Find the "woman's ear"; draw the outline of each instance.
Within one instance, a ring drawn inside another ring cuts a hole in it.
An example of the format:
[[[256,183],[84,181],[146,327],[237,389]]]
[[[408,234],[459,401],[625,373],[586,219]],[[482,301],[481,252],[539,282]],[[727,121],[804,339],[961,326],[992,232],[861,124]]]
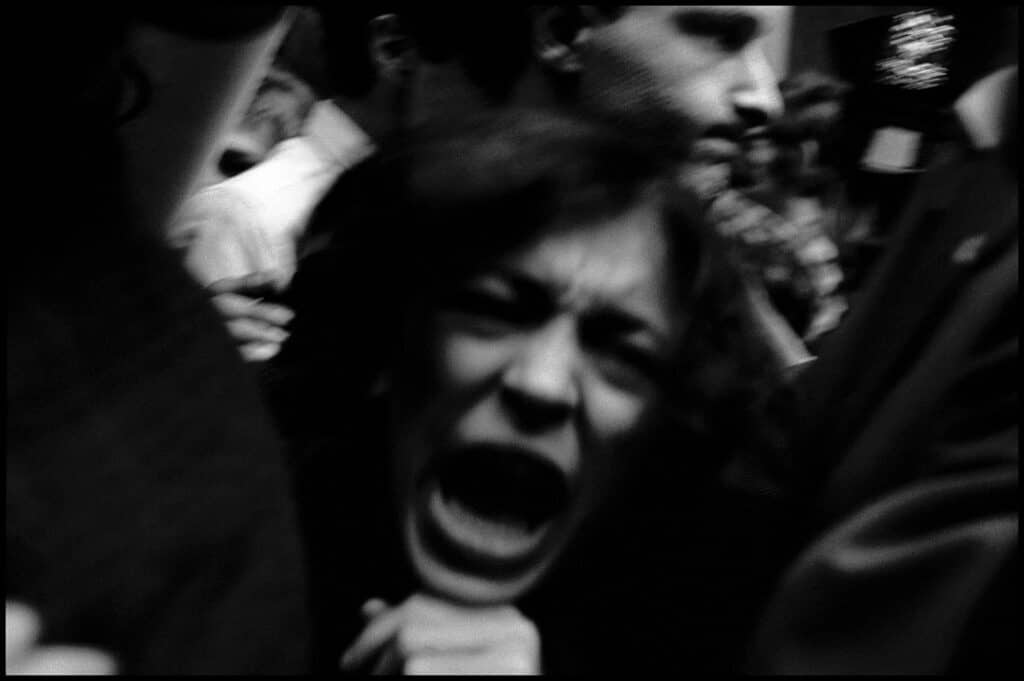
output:
[[[417,55],[413,41],[402,28],[398,16],[394,14],[385,14],[374,18],[368,23],[369,35],[368,46],[371,58],[379,78],[383,80],[398,83],[406,81],[415,69]]]
[[[534,56],[543,67],[556,73],[567,74],[579,73],[583,68],[580,49],[588,39],[593,22],[593,14],[585,6],[571,5],[556,5],[534,7],[532,20]]]

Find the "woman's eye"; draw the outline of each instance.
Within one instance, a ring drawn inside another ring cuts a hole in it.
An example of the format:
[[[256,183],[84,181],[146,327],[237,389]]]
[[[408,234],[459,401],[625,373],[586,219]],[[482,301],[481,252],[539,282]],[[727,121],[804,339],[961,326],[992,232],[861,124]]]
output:
[[[532,310],[514,295],[493,291],[470,288],[459,291],[449,300],[449,309],[474,321],[514,326],[527,325],[535,315]]]
[[[614,353],[619,360],[640,372],[646,375],[652,376],[656,371],[658,362],[651,352],[629,345],[623,345],[614,349]]]
[[[614,382],[631,386],[649,383],[657,378],[659,371],[659,362],[654,353],[646,349],[627,342],[611,342],[595,347],[593,351],[602,370],[610,376]]]

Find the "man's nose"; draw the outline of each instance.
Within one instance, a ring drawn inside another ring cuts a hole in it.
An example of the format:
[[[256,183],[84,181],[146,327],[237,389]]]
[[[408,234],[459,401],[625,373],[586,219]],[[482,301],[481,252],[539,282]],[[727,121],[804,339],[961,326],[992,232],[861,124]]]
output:
[[[505,368],[502,378],[502,400],[519,427],[529,430],[538,430],[559,425],[571,417],[579,402],[576,365],[579,351],[573,328],[567,323],[555,323],[525,340]]]
[[[741,56],[741,68],[740,81],[734,90],[733,103],[744,124],[750,128],[762,126],[781,115],[783,108],[783,100],[777,84],[777,78],[762,48],[756,45],[750,45]]]

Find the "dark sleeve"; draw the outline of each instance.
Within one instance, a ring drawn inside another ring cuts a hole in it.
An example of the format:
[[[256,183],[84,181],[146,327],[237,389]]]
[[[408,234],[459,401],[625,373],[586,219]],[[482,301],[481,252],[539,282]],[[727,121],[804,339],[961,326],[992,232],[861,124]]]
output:
[[[241,361],[205,296],[168,254],[131,244],[125,236],[69,259],[74,287],[63,281],[61,268],[40,268],[36,278],[18,281],[19,291],[9,294],[6,543],[6,594],[40,611],[44,642],[91,645],[113,652],[123,673],[300,673],[307,669],[308,626],[304,562],[290,489],[278,442],[262,406],[255,381]]]
[[[758,673],[803,674],[943,673],[948,670],[962,642],[969,637],[985,639],[989,633],[1005,639],[998,621],[979,622],[986,634],[968,627],[972,614],[1017,555],[1016,472],[1010,469],[919,481],[868,504],[816,540],[788,570],[760,626],[753,653],[753,670]],[[999,667],[998,662],[989,658],[986,663]]]
[[[950,372],[955,377],[943,400],[928,415],[934,436],[889,453],[918,463],[911,476],[864,499],[811,541],[786,571],[759,626],[753,648],[752,671],[763,673],[941,673],[958,670],[997,669],[1019,666],[1019,656],[1009,640],[1018,627],[1019,617],[1006,603],[1015,599],[1016,587],[1009,575],[1018,561],[1018,441],[1016,270],[1016,248],[1002,256],[1013,292],[981,331],[966,358]],[[1001,294],[990,285],[984,292],[990,298]]]

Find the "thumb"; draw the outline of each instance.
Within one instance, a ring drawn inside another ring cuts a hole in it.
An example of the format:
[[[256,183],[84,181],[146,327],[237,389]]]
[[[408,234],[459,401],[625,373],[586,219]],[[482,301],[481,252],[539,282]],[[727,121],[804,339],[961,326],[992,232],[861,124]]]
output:
[[[364,603],[361,608],[361,613],[366,620],[372,619],[390,607],[388,603],[381,599],[373,598]]]
[[[259,273],[261,277],[261,284],[270,288],[279,293],[287,288],[289,281],[289,276],[283,269],[277,268],[272,268],[263,270]]]
[[[20,603],[12,601],[5,601],[5,658],[8,663],[24,654],[34,645],[40,634],[41,624],[39,617],[33,609]]]

